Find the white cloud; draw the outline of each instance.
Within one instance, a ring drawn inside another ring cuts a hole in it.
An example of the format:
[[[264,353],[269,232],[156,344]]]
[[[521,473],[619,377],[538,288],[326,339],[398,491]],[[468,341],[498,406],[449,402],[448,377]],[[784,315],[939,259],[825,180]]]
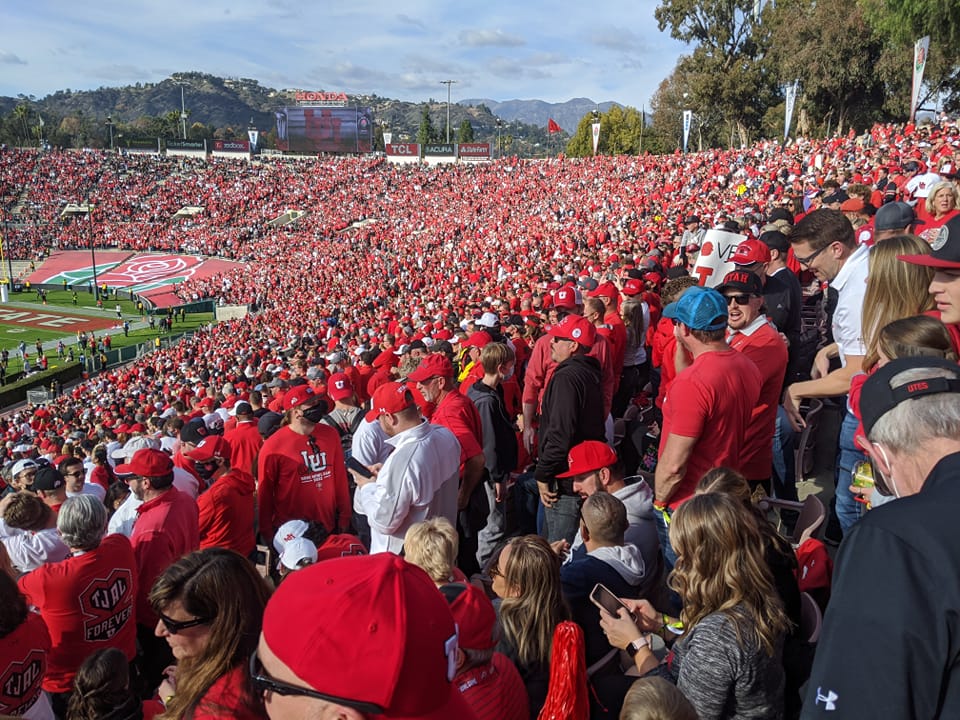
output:
[[[10,52],[0,51],[0,64],[26,65],[27,62],[15,54]]]
[[[460,32],[459,39],[461,44],[470,47],[519,47],[525,45],[526,41],[522,38],[518,36],[506,33],[501,30],[465,30]]]

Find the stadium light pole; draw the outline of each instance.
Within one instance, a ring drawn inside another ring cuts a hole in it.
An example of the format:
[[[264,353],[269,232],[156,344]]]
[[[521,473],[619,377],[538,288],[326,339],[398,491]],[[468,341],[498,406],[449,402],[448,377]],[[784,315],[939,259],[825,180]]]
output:
[[[187,136],[186,129],[186,121],[187,115],[185,111],[184,84],[181,84],[181,113],[180,115],[182,127],[182,139],[186,140]]]
[[[497,117],[496,119],[497,135],[498,140],[497,145],[497,159],[501,159],[502,157],[501,131],[502,131],[503,122],[501,118]]]
[[[446,141],[449,145],[450,139],[450,114],[451,92],[451,88],[452,84],[455,84],[459,81],[453,80],[445,80],[440,82],[440,84],[445,84],[447,87],[448,94],[446,110]]]
[[[113,124],[112,117],[108,115],[105,124],[108,126],[110,139],[110,146],[111,154],[114,150]]]

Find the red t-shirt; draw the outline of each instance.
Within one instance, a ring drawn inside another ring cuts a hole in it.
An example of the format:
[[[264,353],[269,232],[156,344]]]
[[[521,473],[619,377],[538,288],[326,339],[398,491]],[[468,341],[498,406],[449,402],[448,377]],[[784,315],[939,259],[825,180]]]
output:
[[[454,678],[454,682],[466,702],[472,709],[478,720],[529,720],[530,709],[526,688],[516,667],[504,654],[495,652],[489,664],[476,667],[459,674]]]
[[[45,624],[40,614],[29,612],[26,619],[12,632],[0,638],[0,715],[22,715],[38,700],[42,691],[42,682],[46,672],[46,655],[51,646],[51,640]]]
[[[195,720],[222,720],[228,718],[232,720],[262,720],[265,716],[257,699],[248,695],[245,689],[246,663],[242,663],[217,679],[196,704],[190,716]]]
[[[230,464],[232,468],[236,468],[252,474],[256,472],[256,458],[263,444],[263,440],[258,431],[257,420],[237,422],[233,429],[224,432],[224,436],[230,444],[231,451]]]
[[[133,547],[137,570],[135,618],[138,624],[152,628],[158,620],[147,598],[156,579],[176,560],[199,547],[198,512],[196,501],[185,493],[172,487],[161,495],[139,506],[130,541]]]
[[[249,473],[237,468],[232,469],[216,479],[207,491],[198,496],[200,549],[215,547],[230,549],[246,557],[252,553],[256,545],[254,525],[255,516],[254,503],[255,480]]]
[[[710,469],[722,465],[741,471],[741,453],[745,436],[763,384],[760,372],[752,361],[742,354],[731,350],[704,352],[687,368],[677,375],[664,402],[660,451],[662,455],[669,434],[698,439],[687,463],[684,478],[674,489],[668,503],[674,509],[693,495],[697,482]]]
[[[450,430],[456,437],[460,444],[461,450],[460,464],[462,474],[463,466],[470,458],[483,453],[482,444],[483,440],[481,420],[476,407],[470,399],[455,391],[447,393],[437,405],[430,420],[432,424],[440,425]]]
[[[763,381],[759,401],[754,409],[741,452],[742,473],[749,480],[766,480],[771,476],[773,447],[772,440],[788,358],[787,347],[780,335],[769,323],[765,323],[748,336],[739,332],[730,336],[730,345],[754,362],[760,372]]]
[[[259,527],[262,536],[272,538],[278,527],[288,520],[297,519],[319,522],[332,532],[347,529],[351,516],[351,505],[342,445],[337,430],[319,422],[312,431],[313,443],[287,426],[279,428],[263,445],[258,460]]]

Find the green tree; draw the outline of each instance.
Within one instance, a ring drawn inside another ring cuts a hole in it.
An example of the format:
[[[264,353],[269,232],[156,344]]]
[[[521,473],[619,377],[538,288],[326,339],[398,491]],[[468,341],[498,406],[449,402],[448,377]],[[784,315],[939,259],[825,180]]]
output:
[[[781,0],[770,14],[773,40],[769,54],[779,76],[787,83],[798,77],[801,81],[801,92],[797,107],[804,107],[821,126],[829,125],[840,133],[850,125],[862,128],[874,121],[884,119],[885,86],[876,68],[884,47],[882,41],[869,27],[858,5],[833,6],[812,0]]]
[[[471,123],[469,119],[464,119],[458,127],[457,136],[457,143],[470,143],[474,142],[474,131]]]
[[[424,144],[438,142],[440,138],[438,131],[434,125],[430,115],[429,106],[426,104],[422,107],[420,124],[417,134],[417,143]]]

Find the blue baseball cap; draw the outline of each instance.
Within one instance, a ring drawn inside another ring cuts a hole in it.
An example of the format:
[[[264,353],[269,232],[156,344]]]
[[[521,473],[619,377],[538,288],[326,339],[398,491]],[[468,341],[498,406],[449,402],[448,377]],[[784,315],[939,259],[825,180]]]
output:
[[[663,316],[681,323],[694,330],[713,331],[726,328],[728,315],[727,304],[726,300],[716,289],[695,286],[686,290],[677,301],[669,304],[663,309]]]

